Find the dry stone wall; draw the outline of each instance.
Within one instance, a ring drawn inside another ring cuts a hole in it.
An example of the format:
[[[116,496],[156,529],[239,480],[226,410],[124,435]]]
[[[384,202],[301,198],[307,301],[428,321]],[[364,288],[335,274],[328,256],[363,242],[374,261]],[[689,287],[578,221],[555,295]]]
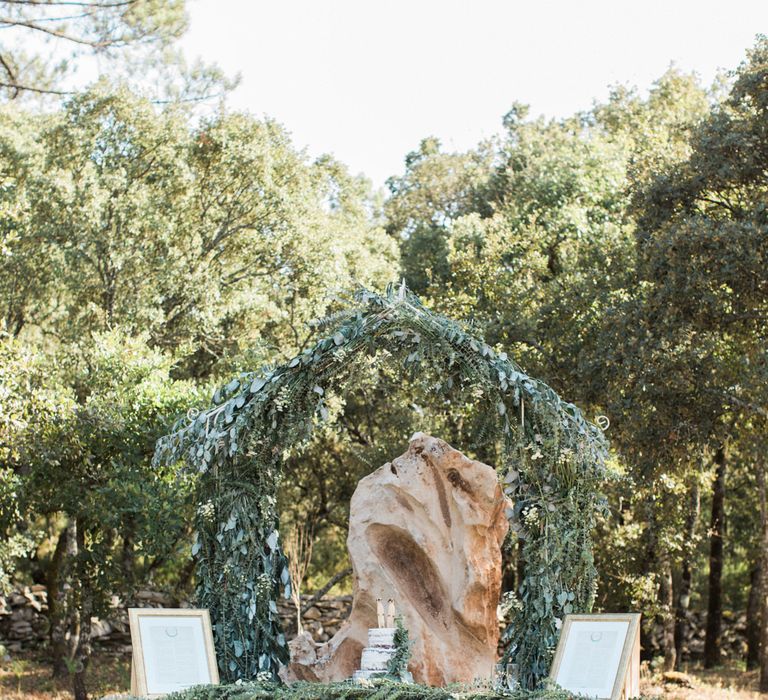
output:
[[[0,596],[0,644],[12,653],[39,648],[45,645],[48,639],[48,605],[46,588],[41,585],[32,585],[15,591],[7,596]],[[304,627],[318,644],[325,642],[337,632],[348,615],[352,604],[352,596],[321,598],[311,606],[302,618]],[[97,651],[124,655],[131,651],[127,609],[116,596],[113,600],[113,613],[106,619],[92,618],[92,638]],[[142,590],[137,593],[132,607],[189,607],[188,602],[175,600],[172,596],[158,591]],[[295,636],[296,630],[295,605],[288,601],[279,605],[279,613],[288,638]],[[303,602],[304,606],[311,601],[308,595]]]
[[[7,596],[0,596],[0,644],[11,653],[39,648],[45,645],[48,637],[47,598],[45,586],[34,585],[17,590]],[[312,605],[303,618],[303,626],[318,644],[326,642],[336,634],[352,608],[352,596],[325,597]],[[117,654],[130,653],[130,638],[126,611],[115,598],[114,615],[104,620],[96,618],[91,621],[95,647],[100,651]],[[746,652],[746,616],[742,614],[735,615],[726,611],[723,622],[723,649],[726,656],[732,659],[744,659]],[[704,613],[690,613],[688,631],[684,644],[684,659],[699,660],[703,657],[706,617]],[[137,593],[135,603],[137,607],[183,607],[188,605],[163,592],[144,590]],[[289,639],[296,635],[296,614],[292,602],[279,603],[280,616]],[[654,656],[661,652],[662,628],[656,624],[648,637],[650,649],[644,650],[644,656]],[[303,605],[308,604],[310,596],[306,596]]]

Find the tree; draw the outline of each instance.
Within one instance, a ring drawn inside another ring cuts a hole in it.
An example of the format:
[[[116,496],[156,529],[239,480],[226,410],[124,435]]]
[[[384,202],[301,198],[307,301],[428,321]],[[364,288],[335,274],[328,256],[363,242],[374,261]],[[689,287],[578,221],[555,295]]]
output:
[[[314,525],[311,521],[295,522],[285,540],[285,551],[288,558],[288,565],[291,581],[291,597],[296,609],[297,634],[303,632],[302,621],[302,609],[301,594],[302,584],[309,568],[312,557],[314,530]]]
[[[40,264],[43,247],[41,238],[31,230],[30,212],[27,188],[32,180],[43,168],[44,151],[39,142],[39,136],[44,118],[31,116],[11,107],[0,110],[0,155],[2,188],[0,198],[0,299],[2,303],[0,314],[0,329],[16,337],[28,322],[28,315],[33,314],[41,320],[52,310],[45,305],[46,291],[54,276],[50,264]]]
[[[172,468],[160,469],[150,466],[155,440],[169,427],[169,417],[179,413],[199,396],[190,383],[170,380],[171,358],[146,347],[146,337],[131,338],[118,331],[98,336],[74,358],[72,345],[60,356],[17,365],[24,373],[10,373],[16,383],[26,383],[26,393],[56,407],[33,420],[29,410],[2,467],[17,474],[19,512],[29,523],[44,517],[54,524],[55,549],[46,562],[45,577],[48,593],[53,665],[64,673],[72,665],[75,696],[80,700],[86,697],[86,672],[90,655],[90,617],[108,612],[111,593],[130,596],[136,583],[160,568],[169,556],[175,556],[188,536],[191,517],[190,478],[180,478]],[[5,357],[14,358],[14,347],[10,347]]]
[[[24,483],[23,478],[14,467],[20,458],[20,446],[30,424],[44,425],[65,409],[67,397],[58,395],[55,391],[39,391],[31,392],[29,378],[36,362],[33,353],[18,346],[6,336],[0,336],[0,532],[4,535],[0,540],[0,591],[7,592],[12,586],[18,561],[33,552],[41,534],[27,522],[21,504]]]
[[[184,0],[83,0],[79,3],[68,0],[4,0],[0,5],[0,21],[6,39],[0,57],[0,84],[5,98],[13,100],[30,93],[60,95],[69,93],[59,85],[61,78],[69,72],[73,61],[86,52],[108,57],[118,55],[125,60],[131,52],[153,53],[160,56],[163,49],[181,36],[187,24]],[[62,51],[62,58],[57,64],[46,57],[55,55],[57,47]],[[36,41],[47,49],[31,53],[27,51]]]
[[[5,315],[9,332],[40,329],[67,342],[93,330],[104,330],[116,325],[149,332],[152,341],[165,348],[187,347],[186,371],[203,377],[225,353],[261,352],[260,362],[269,360],[278,346],[298,348],[307,337],[306,321],[323,315],[332,302],[316,286],[319,281],[330,290],[348,285],[351,279],[380,284],[394,274],[394,243],[366,218],[366,185],[349,177],[341,166],[327,158],[314,165],[294,150],[284,130],[275,123],[237,114],[213,117],[192,130],[178,109],[157,110],[146,100],[104,84],[69,101],[63,113],[38,122],[24,142],[15,133],[13,111],[5,138],[6,168],[9,185],[20,192],[3,226],[7,254],[0,262],[8,270]]]
[[[766,651],[768,644],[768,508],[766,501],[766,484],[765,461],[762,457],[757,472],[759,488],[760,518],[760,582],[759,580],[761,597],[759,614],[761,630],[760,639],[760,679],[759,686],[762,693],[768,692],[768,651]]]
[[[695,407],[691,420],[697,444],[710,446],[718,469],[713,484],[710,548],[709,612],[705,664],[711,667],[720,661],[720,623],[722,600],[724,485],[727,466],[725,446],[739,424],[767,413],[765,349],[768,289],[768,239],[765,215],[767,184],[765,166],[768,156],[765,128],[768,111],[767,72],[768,40],[761,38],[737,72],[730,94],[692,133],[690,157],[655,177],[635,200],[640,212],[638,234],[640,278],[648,285],[650,313],[663,318],[668,345],[687,348],[687,353],[710,372],[690,386],[686,403]]]
[[[332,293],[358,281],[376,286],[396,276],[396,245],[370,217],[370,185],[327,156],[311,163],[293,147],[285,131],[274,122],[223,112],[192,126],[178,107],[160,107],[105,82],[69,100],[59,112],[33,119],[15,105],[0,109],[0,174],[4,183],[0,213],[0,298],[11,345],[41,359],[30,366],[16,393],[52,396],[57,407],[7,442],[26,451],[2,471],[0,514],[10,542],[0,553],[6,571],[32,532],[42,547],[37,562],[25,562],[18,576],[34,574],[49,583],[53,656],[58,672],[67,673],[65,659],[88,659],[88,637],[70,634],[89,609],[98,610],[105,590],[132,586],[186,566],[183,548],[154,556],[135,551],[143,523],[131,525],[138,515],[120,511],[129,497],[109,484],[117,478],[126,489],[132,483],[106,468],[103,482],[92,482],[88,465],[126,451],[135,458],[134,439],[153,434],[160,419],[180,408],[169,403],[156,409],[150,399],[164,400],[164,385],[184,387],[169,379],[189,377],[204,386],[209,377],[246,361],[259,365],[277,361],[302,346],[311,330],[310,321],[331,312],[338,302]],[[89,371],[98,372],[110,391],[125,388],[125,396],[115,400],[135,422],[120,429],[105,397],[93,388]],[[122,519],[106,536],[80,507],[107,509],[107,498],[115,500]],[[13,499],[35,495],[32,478],[44,483],[64,482],[71,500],[61,501],[46,487],[19,512]],[[142,339],[107,363],[102,345],[114,334]],[[163,381],[144,383],[139,366],[170,360]],[[93,577],[93,548],[112,538],[98,556],[109,563],[105,578]],[[136,386],[147,390],[127,408],[121,402],[132,396],[129,368],[134,366]],[[158,470],[158,498],[171,486],[171,471]],[[104,501],[74,500],[77,493],[102,494]],[[167,529],[181,543],[187,527]],[[26,397],[19,410],[32,410],[35,404]],[[50,522],[49,529],[38,530],[42,517]],[[151,513],[152,501],[135,507]]]
[[[391,193],[384,207],[387,231],[401,244],[401,264],[405,279],[411,289],[418,293],[424,292],[432,282],[438,284],[445,281],[449,273],[447,242],[453,222],[463,215],[481,210],[488,213],[488,206],[482,191],[491,174],[493,151],[489,145],[482,145],[477,150],[464,153],[445,153],[440,150],[440,142],[435,137],[423,139],[418,149],[405,157],[405,171],[402,176],[389,178],[387,184]]]

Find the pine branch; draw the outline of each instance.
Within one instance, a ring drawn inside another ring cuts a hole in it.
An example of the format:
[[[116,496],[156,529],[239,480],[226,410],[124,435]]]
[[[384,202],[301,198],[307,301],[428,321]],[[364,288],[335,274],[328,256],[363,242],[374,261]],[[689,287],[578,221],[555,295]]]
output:
[[[0,88],[7,88],[15,91],[14,98],[22,91],[33,92],[32,93],[65,96],[74,94],[74,91],[65,91],[50,89],[46,89],[15,83],[9,83],[0,81]]]

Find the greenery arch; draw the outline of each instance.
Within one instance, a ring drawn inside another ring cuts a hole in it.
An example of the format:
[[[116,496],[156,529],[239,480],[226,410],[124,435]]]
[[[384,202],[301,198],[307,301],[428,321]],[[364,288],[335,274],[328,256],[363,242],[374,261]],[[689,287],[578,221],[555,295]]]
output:
[[[522,537],[525,571],[513,620],[505,632],[509,657],[520,665],[522,682],[531,688],[547,672],[563,614],[590,610],[594,599],[596,578],[590,537],[597,512],[606,507],[598,487],[605,477],[607,445],[602,432],[546,384],[529,376],[502,352],[497,352],[453,321],[427,309],[403,286],[390,286],[384,295],[359,290],[349,308],[334,317],[331,332],[282,366],[241,375],[214,393],[212,407],[178,421],[172,432],[158,442],[155,460],[165,462],[183,461],[187,467],[202,473],[203,498],[198,509],[193,554],[197,557],[198,603],[211,611],[219,663],[223,680],[275,677],[280,664],[288,659],[287,645],[278,620],[276,599],[290,594],[290,577],[279,539],[276,496],[285,448],[307,443],[317,422],[327,420],[326,388],[346,381],[354,355],[372,355],[385,350],[411,370],[428,361],[439,368],[444,379],[432,389],[449,392],[459,384],[476,386],[493,409],[503,456],[497,468],[516,506],[510,516],[512,528]]]

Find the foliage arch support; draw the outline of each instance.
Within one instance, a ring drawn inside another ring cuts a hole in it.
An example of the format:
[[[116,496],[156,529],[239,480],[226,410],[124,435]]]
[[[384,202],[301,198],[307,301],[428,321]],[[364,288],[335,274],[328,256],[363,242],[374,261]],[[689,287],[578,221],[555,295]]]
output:
[[[173,431],[158,442],[155,460],[165,462],[183,461],[188,468],[202,473],[202,499],[197,516],[197,538],[193,546],[198,572],[198,603],[211,611],[220,668],[224,681],[276,675],[280,663],[287,660],[287,646],[278,620],[276,599],[290,593],[290,578],[279,538],[276,497],[285,450],[308,442],[316,422],[327,420],[326,388],[344,385],[356,356],[387,352],[393,360],[415,369],[422,360],[438,367],[442,379],[433,389],[449,392],[459,385],[475,386],[492,408],[503,458],[497,468],[515,504],[510,524],[522,539],[526,573],[518,589],[519,603],[506,633],[510,657],[520,665],[523,683],[532,686],[547,673],[563,614],[590,610],[594,597],[596,577],[593,561],[591,535],[597,512],[606,507],[598,489],[606,474],[607,447],[602,432],[546,384],[529,376],[503,352],[497,352],[455,322],[425,308],[404,286],[389,287],[383,296],[361,289],[345,311],[335,316],[332,331],[285,364],[259,373],[244,373],[217,391],[210,407],[175,424]]]

